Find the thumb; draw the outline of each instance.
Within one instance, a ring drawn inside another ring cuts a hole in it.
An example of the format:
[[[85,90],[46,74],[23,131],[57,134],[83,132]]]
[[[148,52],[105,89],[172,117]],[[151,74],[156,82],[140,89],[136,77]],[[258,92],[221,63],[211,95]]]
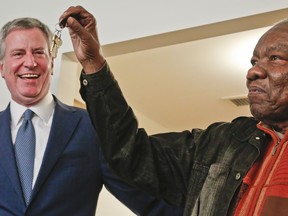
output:
[[[75,19],[72,17],[68,17],[66,25],[66,27],[69,29],[70,33],[82,34],[80,33],[84,31],[84,29],[80,23]]]

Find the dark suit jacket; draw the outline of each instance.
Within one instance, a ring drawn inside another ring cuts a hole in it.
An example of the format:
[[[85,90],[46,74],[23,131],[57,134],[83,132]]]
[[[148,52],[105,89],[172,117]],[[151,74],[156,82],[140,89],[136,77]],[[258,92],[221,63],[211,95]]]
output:
[[[153,215],[157,216],[164,215],[182,215],[182,209],[171,207],[160,201],[141,192],[137,189],[129,186],[123,183],[111,173],[105,162],[99,149],[99,142],[88,115],[86,111],[81,109],[65,105],[55,98],[56,104],[51,130],[40,171],[33,190],[30,204],[26,208],[17,171],[11,135],[11,117],[9,104],[4,111],[0,112],[0,216],[94,216],[97,204],[98,196],[104,182],[109,191],[110,191],[134,212],[140,215]]]

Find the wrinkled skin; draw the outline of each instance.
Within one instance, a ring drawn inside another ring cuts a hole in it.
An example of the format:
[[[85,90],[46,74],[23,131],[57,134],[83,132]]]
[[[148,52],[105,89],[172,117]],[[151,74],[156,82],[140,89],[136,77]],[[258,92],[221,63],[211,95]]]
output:
[[[105,59],[101,51],[101,47],[98,36],[96,27],[97,25],[96,21],[93,15],[80,6],[71,6],[60,16],[59,21],[63,27],[67,27],[69,31],[72,43],[74,48],[74,52],[80,64],[82,65],[83,69],[87,74],[96,72],[104,65]]]
[[[283,133],[287,130],[288,126],[288,22],[277,25],[265,33],[259,40],[254,50],[251,60],[252,67],[249,70],[247,74],[247,79],[248,97],[250,104],[250,109],[253,116],[266,124],[271,126]]]
[[[13,100],[22,105],[28,107],[33,105],[40,101],[49,91],[53,65],[53,59],[50,57],[47,39],[43,33],[38,28],[34,28],[30,29],[17,29],[10,32],[5,39],[5,53],[4,58],[0,62],[0,69],[2,77],[4,78]]]

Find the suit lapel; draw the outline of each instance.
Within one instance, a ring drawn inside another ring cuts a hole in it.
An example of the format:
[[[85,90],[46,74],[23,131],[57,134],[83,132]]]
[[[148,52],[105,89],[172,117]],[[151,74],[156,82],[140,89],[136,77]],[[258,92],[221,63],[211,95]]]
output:
[[[55,98],[56,102],[55,111],[47,145],[39,173],[34,187],[32,197],[36,196],[35,195],[41,187],[43,183],[46,179],[58,160],[69,141],[71,137],[76,130],[79,121],[81,117],[77,113],[76,109],[63,104]]]
[[[18,175],[13,146],[11,135],[11,121],[10,106],[8,106],[4,111],[0,113],[0,121],[2,124],[0,128],[0,165],[1,167],[7,175],[16,192],[22,200],[24,202],[23,198],[22,193],[19,176]]]

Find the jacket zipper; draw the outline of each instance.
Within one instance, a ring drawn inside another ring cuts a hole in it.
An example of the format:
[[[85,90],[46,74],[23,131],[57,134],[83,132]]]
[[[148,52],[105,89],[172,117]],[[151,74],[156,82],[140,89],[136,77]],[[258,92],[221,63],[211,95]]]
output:
[[[280,143],[280,142],[279,138],[278,140],[274,147],[272,151],[272,156],[274,156],[276,154],[278,147]]]
[[[277,131],[272,127],[272,129],[274,132],[277,138],[277,142],[274,147],[272,151],[272,155],[273,157],[276,153],[279,145],[281,141],[281,140]]]

